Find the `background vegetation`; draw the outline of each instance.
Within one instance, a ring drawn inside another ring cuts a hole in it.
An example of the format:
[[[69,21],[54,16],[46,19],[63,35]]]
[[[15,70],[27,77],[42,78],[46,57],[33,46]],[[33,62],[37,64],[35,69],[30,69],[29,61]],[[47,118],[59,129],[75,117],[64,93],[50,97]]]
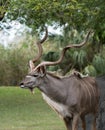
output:
[[[25,41],[14,45],[6,48],[4,46],[0,45],[0,85],[19,85],[19,83],[22,79],[28,72],[28,64],[29,60],[35,57],[36,54],[37,56],[37,48],[34,43],[35,37],[32,37],[31,40],[28,36],[29,39],[25,39]],[[87,74],[94,76],[101,75],[105,73],[105,48],[103,44],[103,47],[99,53],[95,53],[93,44],[89,42],[88,42],[86,46],[84,48],[80,49],[72,49],[68,51],[67,52],[64,59],[62,63],[56,66],[48,67],[47,69],[50,71],[57,71],[55,72],[63,75],[64,75],[71,71],[71,70],[75,68],[76,70],[80,71],[85,74],[89,73]],[[48,60],[53,61],[58,59],[62,48],[63,46],[56,40],[56,36],[53,40],[55,41],[50,40],[50,38],[45,42],[43,46],[44,50],[44,53],[41,59],[37,64],[42,60]]]
[[[74,68],[81,72],[85,74],[87,73],[94,76],[105,74],[105,17],[105,0],[92,0],[87,2],[87,0],[57,0],[59,1],[53,0],[24,0],[26,1],[20,0],[12,0],[10,1],[6,0],[2,0],[0,4],[0,21],[0,27],[2,31],[2,24],[8,20],[6,19],[19,21],[20,23],[24,23],[32,29],[32,33],[30,37],[27,33],[27,38],[23,41],[17,44],[14,44],[14,46],[10,46],[6,48],[0,44],[0,85],[17,85],[27,72],[28,70],[28,61],[35,56],[38,48],[34,47],[35,35],[39,37],[35,32],[39,31],[39,34],[44,31],[44,26],[54,25],[55,29],[62,26],[63,30],[62,35],[53,35],[49,34],[49,37],[44,45],[44,53],[41,60],[48,60],[53,61],[57,59],[63,47],[70,43],[79,43],[83,40],[86,33],[90,28],[93,32],[89,41],[85,47],[81,49],[74,49],[67,51],[64,59],[62,63],[58,65],[53,67],[49,67],[48,70],[61,72],[64,75],[71,71]]]

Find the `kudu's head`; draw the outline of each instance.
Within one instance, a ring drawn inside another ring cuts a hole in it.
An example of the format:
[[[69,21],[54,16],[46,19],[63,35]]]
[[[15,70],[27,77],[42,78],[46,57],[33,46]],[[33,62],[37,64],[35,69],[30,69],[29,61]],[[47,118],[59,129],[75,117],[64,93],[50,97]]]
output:
[[[47,71],[46,73],[46,66],[51,66],[59,64],[63,59],[64,56],[67,49],[68,50],[70,48],[79,48],[85,45],[89,37],[90,33],[90,30],[86,36],[85,40],[81,43],[79,44],[71,44],[63,48],[62,52],[61,53],[60,57],[57,61],[53,62],[48,61],[46,62],[41,62],[39,65],[35,66],[35,63],[39,60],[42,55],[43,50],[42,48],[42,44],[47,38],[48,34],[47,27],[46,29],[46,33],[43,39],[40,41],[36,43],[38,47],[39,52],[37,56],[37,57],[32,60],[29,61],[30,71],[23,81],[20,83],[21,88],[27,88],[31,90],[32,93],[34,91],[32,90],[36,87],[40,86],[40,84],[41,84],[43,80],[46,75]]]
[[[29,68],[30,66],[29,70],[30,70],[28,74],[29,75],[25,75],[27,76],[21,81],[20,86],[22,88],[28,88],[32,91],[30,92],[33,92],[33,89],[34,87],[39,85],[39,81],[41,77],[43,77],[45,72],[43,71],[45,70],[44,67],[39,67],[38,69],[34,69],[36,68],[35,63],[39,60],[42,55],[43,51],[42,45],[40,44],[45,43],[43,42],[47,39],[48,33],[47,27],[46,29],[45,36],[39,41],[34,44],[36,44],[38,48],[38,52],[37,56],[33,59],[29,61]]]

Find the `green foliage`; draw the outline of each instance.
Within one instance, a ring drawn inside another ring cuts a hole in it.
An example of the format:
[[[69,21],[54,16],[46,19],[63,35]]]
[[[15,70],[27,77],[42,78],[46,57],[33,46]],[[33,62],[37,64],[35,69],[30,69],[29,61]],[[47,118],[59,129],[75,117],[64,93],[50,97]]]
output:
[[[6,48],[4,46],[0,45],[0,60],[1,58],[0,63],[0,85],[18,85],[19,83],[26,74],[27,74],[28,70],[28,61],[33,58],[36,53],[37,55],[37,50],[35,50],[36,48],[34,47],[35,49],[32,49],[33,47],[35,45],[31,44],[32,40],[31,41],[31,42],[29,40],[25,40],[27,41],[21,42],[18,44],[14,44],[13,46]],[[27,37],[29,38],[28,35]]]
[[[46,24],[49,25],[55,25],[56,28],[55,29],[59,26],[63,26],[64,27],[63,38],[61,35],[60,39],[63,44],[59,44],[62,45],[67,45],[69,41],[75,43],[73,42],[78,42],[78,39],[76,38],[72,39],[72,35],[73,35],[76,33],[84,32],[89,29],[93,29],[94,33],[93,40],[96,50],[95,48],[96,53],[102,50],[101,49],[102,44],[105,44],[105,12],[104,14],[105,8],[105,0],[93,0],[89,1],[85,0],[67,0],[69,1],[61,0],[18,0],[11,0],[9,5],[8,6],[8,18],[13,19],[20,20],[18,21],[22,23],[24,22],[33,29],[34,32],[37,29],[42,29]],[[71,38],[71,41],[68,39]],[[7,1],[9,0],[4,0]],[[74,31],[76,30],[77,32]]]
[[[8,0],[0,0],[0,22],[4,17],[5,13],[7,12],[10,1]]]
[[[87,74],[91,76],[96,76],[97,74],[97,72],[94,66],[93,65],[89,65],[85,67],[84,70],[84,74]]]
[[[98,73],[99,74],[101,74],[105,73],[105,68],[104,70],[105,66],[105,57],[99,54],[98,54],[94,56],[93,60],[93,64],[95,68]]]
[[[34,45],[35,41],[36,41],[35,37],[29,36],[27,35],[25,40],[21,42],[12,46],[5,48],[4,46],[0,45],[0,85],[18,85],[19,83],[28,72],[28,62],[29,60],[34,58],[37,54],[37,49]],[[58,71],[64,75],[69,72],[73,69],[75,69],[81,72],[87,73],[90,75],[94,76],[98,75],[103,74],[105,73],[105,46],[104,44],[101,48],[101,52],[98,52],[92,48],[95,48],[94,44],[92,44],[91,45],[90,40],[84,48],[77,49],[69,49],[66,53],[62,62],[63,63],[57,64],[59,65],[47,67],[48,70],[53,71]],[[59,36],[60,35],[49,37],[49,39],[43,45],[44,50],[43,55],[41,58],[41,60],[50,61],[55,61],[59,59],[61,52],[64,46],[69,44],[69,42],[74,44],[81,43],[85,34],[83,31],[80,35],[76,30],[72,30],[70,33],[68,30],[67,35],[67,39],[65,39],[65,35]],[[40,59],[37,63],[37,64],[40,63]]]
[[[4,85],[8,85],[12,84],[10,85],[15,85],[19,83],[19,77],[20,79],[23,77],[20,77],[24,74],[22,73],[26,73],[26,69],[24,67],[24,61],[26,61],[25,57],[23,60],[23,56],[22,53],[14,49],[14,50],[7,49],[3,48],[1,48],[0,51],[1,52],[0,55],[0,60],[1,58],[0,65],[0,85],[6,84]],[[22,63],[20,59],[22,59],[23,62]]]
[[[31,27],[35,27],[37,28],[46,24],[46,23],[50,24],[53,22],[55,22],[59,24],[59,25],[63,25],[68,24],[68,25],[78,29],[87,28],[95,28],[98,26],[96,25],[100,26],[104,22],[105,12],[104,14],[105,6],[104,8],[105,1],[103,0],[93,0],[89,1],[85,0],[81,1],[73,0],[69,1],[61,0],[56,1],[56,0],[34,0],[24,0],[26,1],[20,0],[12,0],[9,12],[10,14],[10,18],[15,19],[18,17],[22,17],[25,18],[27,25],[30,25]],[[101,19],[101,23],[100,22],[100,18]],[[99,25],[100,24],[96,24],[99,23],[101,24]]]
[[[64,42],[65,45],[68,38],[68,31],[75,29],[79,31],[79,32],[84,30],[85,31],[91,28],[95,33],[94,38],[94,42],[100,45],[98,47],[100,48],[101,45],[105,43],[105,12],[104,14],[105,8],[105,0],[93,0],[89,1],[85,0],[71,0],[69,1],[61,0],[55,1],[57,0],[11,0],[10,3],[11,4],[7,4],[8,6],[8,18],[13,19],[19,20],[21,23],[24,22],[33,29],[33,31],[40,28],[40,29],[44,27],[46,24],[50,25],[54,24],[56,27],[57,28],[59,26],[63,26],[64,28],[64,38],[65,36]],[[7,2],[9,0],[4,0]],[[4,3],[6,3],[5,2],[1,2]]]
[[[49,52],[44,56],[43,57],[44,60],[47,61],[54,61],[58,59],[58,53],[57,52],[53,52],[51,51]]]
[[[80,67],[80,68],[84,65],[85,65],[86,62],[87,64],[87,55],[86,51],[82,50],[78,51],[74,51],[73,57],[74,63],[74,64],[78,64]]]

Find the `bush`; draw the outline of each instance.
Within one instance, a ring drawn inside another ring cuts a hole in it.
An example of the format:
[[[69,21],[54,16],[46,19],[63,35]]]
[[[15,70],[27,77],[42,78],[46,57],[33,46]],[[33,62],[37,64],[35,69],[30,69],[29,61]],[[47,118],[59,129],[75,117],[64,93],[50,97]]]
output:
[[[33,43],[34,38],[26,37],[28,38],[23,41],[10,47],[6,48],[4,46],[0,45],[0,85],[18,85],[19,83],[28,72],[28,61],[33,58],[34,58],[35,55],[37,55],[37,46],[36,48],[34,44],[30,44]],[[92,49],[91,45],[90,45],[85,48],[79,49],[72,49],[68,51],[67,52],[62,62],[56,66],[48,67],[46,68],[51,71],[55,71],[60,70],[62,73],[64,75],[70,71],[75,68],[76,69],[79,71],[86,73],[93,76],[100,75],[101,73],[101,75],[105,73],[105,48],[103,45],[103,50],[99,53],[94,53],[94,51]],[[56,42],[53,44],[50,43],[50,41],[46,41],[48,42],[43,45],[44,49],[44,52],[42,57],[40,58],[42,59],[50,61],[54,61],[58,59],[59,59],[59,54],[60,54],[63,47],[61,49],[59,45],[57,48],[58,43]]]
[[[34,51],[36,50],[31,48],[33,48],[31,44],[27,42],[30,42],[28,41],[24,41],[26,42],[22,42],[18,44],[13,44],[15,45],[7,48],[3,47],[5,46],[0,45],[0,85],[18,85],[19,83],[22,79],[27,73],[28,69],[28,61],[33,58],[35,54],[34,53],[38,51]]]

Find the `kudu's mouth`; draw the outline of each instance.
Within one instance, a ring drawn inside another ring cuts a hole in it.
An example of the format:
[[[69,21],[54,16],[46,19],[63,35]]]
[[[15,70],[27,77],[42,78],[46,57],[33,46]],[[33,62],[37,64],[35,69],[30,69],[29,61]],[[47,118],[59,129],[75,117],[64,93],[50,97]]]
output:
[[[34,88],[33,87],[29,87],[29,91],[30,90],[33,95],[34,93]]]
[[[34,93],[34,87],[29,86],[31,87],[27,86],[26,86],[22,83],[20,83],[20,87],[23,88],[29,89],[33,95]]]

